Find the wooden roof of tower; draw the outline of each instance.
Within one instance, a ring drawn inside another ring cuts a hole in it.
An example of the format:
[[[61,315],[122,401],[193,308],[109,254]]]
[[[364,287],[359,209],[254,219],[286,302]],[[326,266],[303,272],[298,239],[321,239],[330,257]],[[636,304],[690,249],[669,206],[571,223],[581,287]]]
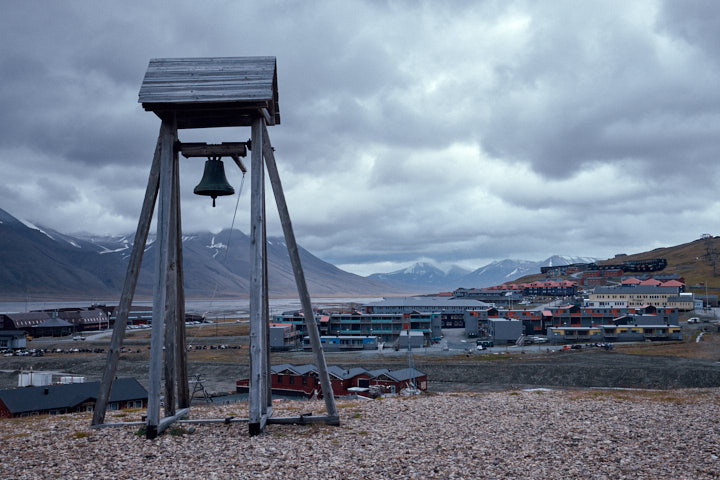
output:
[[[146,110],[155,112],[162,120],[175,113],[178,128],[209,128],[235,126],[248,126],[261,109],[267,109],[271,125],[280,123],[276,63],[276,57],[210,57],[206,58],[170,58],[150,60],[139,94],[139,101]]]

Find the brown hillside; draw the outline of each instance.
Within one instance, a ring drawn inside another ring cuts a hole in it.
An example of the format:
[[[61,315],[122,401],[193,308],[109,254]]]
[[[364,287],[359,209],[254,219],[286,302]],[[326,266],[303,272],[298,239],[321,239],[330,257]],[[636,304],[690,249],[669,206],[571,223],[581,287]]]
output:
[[[720,258],[717,259],[716,271],[717,275],[713,276],[713,265],[707,254],[709,249],[720,257],[720,237],[713,237],[708,239],[698,239],[688,243],[670,247],[659,248],[646,252],[619,257],[597,262],[601,264],[608,264],[621,263],[626,260],[637,260],[657,258],[667,258],[668,265],[661,273],[676,273],[685,279],[688,290],[704,293],[705,287],[699,286],[702,282],[707,284],[709,290],[720,290]],[[543,275],[537,274],[520,277],[514,282],[530,282],[543,279]]]

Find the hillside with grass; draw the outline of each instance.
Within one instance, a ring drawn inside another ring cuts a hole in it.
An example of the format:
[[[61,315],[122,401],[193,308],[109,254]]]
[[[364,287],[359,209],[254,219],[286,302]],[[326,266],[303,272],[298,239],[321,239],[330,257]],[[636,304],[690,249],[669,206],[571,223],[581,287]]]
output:
[[[688,290],[703,294],[707,284],[708,293],[717,293],[720,289],[720,237],[716,237],[701,238],[688,243],[675,246],[659,248],[648,251],[600,261],[597,264],[619,264],[626,260],[641,260],[657,258],[665,258],[668,263],[666,268],[658,273],[666,274],[671,273],[676,273],[685,280]],[[543,274],[535,274],[519,278],[514,282],[521,283],[530,282],[545,279]]]

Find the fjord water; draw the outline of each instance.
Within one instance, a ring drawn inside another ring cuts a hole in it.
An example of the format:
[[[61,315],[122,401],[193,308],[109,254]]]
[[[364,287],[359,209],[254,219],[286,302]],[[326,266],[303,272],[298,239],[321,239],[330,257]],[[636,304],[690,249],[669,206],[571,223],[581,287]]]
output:
[[[229,317],[227,318],[245,317],[249,316],[249,299],[231,299],[186,300],[186,313],[203,314],[209,319]],[[92,299],[93,300],[63,301],[54,301],[0,302],[0,313],[17,313],[40,310],[81,307],[88,307],[94,304],[117,305],[117,300],[107,301]],[[374,296],[373,298],[312,298],[312,305],[320,308],[353,303],[368,303],[383,300]],[[301,309],[300,299],[287,298],[269,300],[270,315],[280,314],[285,311]],[[134,301],[132,305],[141,306],[152,306],[152,300]]]

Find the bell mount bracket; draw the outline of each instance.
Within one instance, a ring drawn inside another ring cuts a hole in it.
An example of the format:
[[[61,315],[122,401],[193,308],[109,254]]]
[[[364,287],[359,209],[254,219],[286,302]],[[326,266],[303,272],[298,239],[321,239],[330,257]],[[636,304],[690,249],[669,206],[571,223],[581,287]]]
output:
[[[248,142],[223,142],[220,144],[194,143],[182,143],[178,141],[175,146],[178,152],[182,154],[185,158],[198,157],[205,157],[215,159],[219,159],[223,157],[231,157],[244,174],[248,171],[240,159],[240,157],[247,157]]]

